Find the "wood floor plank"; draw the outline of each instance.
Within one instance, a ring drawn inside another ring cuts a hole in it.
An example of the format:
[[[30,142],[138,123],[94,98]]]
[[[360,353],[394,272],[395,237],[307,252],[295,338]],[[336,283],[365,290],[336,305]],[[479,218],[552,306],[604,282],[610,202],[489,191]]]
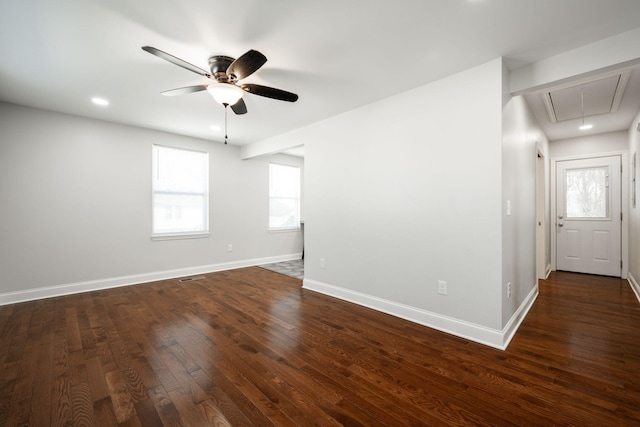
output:
[[[111,354],[113,355],[119,370],[121,377],[124,381],[127,387],[128,393],[134,403],[139,402],[147,398],[146,388],[137,370],[133,364],[126,349],[124,344],[120,341],[113,341],[111,344]]]
[[[141,357],[135,359],[131,361],[136,372],[139,377],[140,381],[144,388],[150,388],[155,387],[161,384],[160,380],[157,374],[152,367],[146,357]]]
[[[34,311],[35,303],[22,303],[15,311],[10,320],[12,326],[6,329],[7,337],[3,345],[4,350],[0,356],[1,363],[8,363],[21,360],[28,337],[28,330]]]
[[[148,397],[135,403],[134,405],[139,423],[143,426],[159,426],[163,424],[161,419],[156,409],[152,400]]]
[[[79,427],[91,427],[95,426],[95,414],[93,410],[93,397],[92,399],[90,388],[87,382],[71,386],[71,405],[73,425]]]
[[[182,393],[188,395],[191,399],[193,404],[196,405],[206,399],[206,393],[201,389],[199,385],[189,373],[187,369],[183,366],[170,349],[165,347],[165,351],[162,352],[161,357],[173,376],[178,382],[179,386],[167,392],[178,390]]]
[[[640,304],[625,280],[560,272],[539,283],[539,296],[505,352],[323,295],[300,289],[301,281],[257,267],[205,274],[202,280],[184,283],[170,280],[4,306],[0,306],[0,425],[52,425],[141,426],[154,425],[284,426],[515,425],[640,425]]]
[[[17,400],[22,400],[31,398],[36,375],[34,368],[36,365],[38,355],[35,343],[31,342],[26,345],[23,359],[19,362],[5,364],[6,374],[5,378],[9,380],[10,376],[15,377],[15,381],[7,384],[13,385],[12,390],[6,389],[0,393],[11,392]]]
[[[50,358],[50,354],[52,350],[51,345],[52,338],[47,333],[39,343],[37,362],[35,366],[36,373],[32,393],[30,416],[32,425],[49,425],[51,422],[52,413],[59,405],[52,406],[53,378],[53,370]]]
[[[234,424],[227,419],[225,415],[221,411],[218,404],[212,399],[208,399],[198,404],[198,408],[201,412],[205,419],[208,425],[223,427],[232,427],[238,424]]]
[[[86,360],[87,374],[87,381],[91,391],[91,395],[94,401],[97,401],[109,396],[109,390],[105,378],[105,372],[99,358],[97,357],[93,357]]]
[[[175,377],[159,355],[150,355],[146,358],[149,363],[157,377],[161,386],[167,391],[171,391],[181,386]]]
[[[175,426],[180,425],[180,416],[170,396],[164,388],[160,385],[149,389],[148,392],[151,400],[163,424],[169,426]]]
[[[212,374],[200,370],[192,373],[191,375],[198,384],[207,394],[208,398],[197,405],[205,417],[210,420],[214,414],[215,418],[219,418],[218,412],[234,426],[249,426],[255,424],[248,419],[255,414],[261,415],[256,407],[249,400],[245,395],[241,393],[233,383],[225,376],[217,371]],[[214,406],[217,411],[213,411]]]
[[[51,425],[54,426],[63,426],[71,424],[72,420],[72,407],[69,382],[67,375],[61,374],[54,381],[52,394],[51,398],[52,398],[51,406],[52,410]]]
[[[133,400],[129,394],[128,388],[126,383],[117,369],[106,374],[105,378],[109,389],[111,400],[118,423],[123,423],[136,416],[136,413]]]
[[[69,352],[71,352],[82,349],[82,342],[80,332],[80,328],[78,322],[78,316],[76,308],[74,306],[66,308],[66,331],[68,343],[67,343]]]
[[[115,410],[110,397],[106,397],[104,398],[93,402],[93,407],[95,418],[96,426],[103,427],[118,426],[118,421],[116,418]]]
[[[12,398],[11,404],[7,413],[5,420],[5,426],[30,426],[30,409],[31,403],[30,399],[19,400],[13,400]],[[44,425],[50,425],[48,423]]]
[[[203,414],[200,411],[193,403],[191,397],[183,393],[178,389],[168,392],[171,400],[174,404],[179,415],[180,425],[191,426],[195,426],[206,425],[206,421]]]

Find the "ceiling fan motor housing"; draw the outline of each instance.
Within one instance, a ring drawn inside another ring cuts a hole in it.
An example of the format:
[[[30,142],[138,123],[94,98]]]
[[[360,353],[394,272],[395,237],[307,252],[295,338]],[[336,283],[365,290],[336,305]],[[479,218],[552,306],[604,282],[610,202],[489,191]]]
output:
[[[227,76],[226,71],[231,64],[236,59],[226,56],[211,56],[208,61],[211,72],[216,81],[221,82],[227,82],[235,80],[232,76]]]

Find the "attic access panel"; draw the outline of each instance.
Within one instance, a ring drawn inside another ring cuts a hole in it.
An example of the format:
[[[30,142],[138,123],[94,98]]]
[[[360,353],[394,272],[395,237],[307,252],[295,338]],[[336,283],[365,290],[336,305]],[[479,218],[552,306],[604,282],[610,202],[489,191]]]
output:
[[[583,118],[583,104],[582,97],[584,97],[584,117],[611,113],[617,111],[623,95],[630,73],[625,72],[567,86],[556,87],[542,93],[542,95],[547,112],[552,123]]]

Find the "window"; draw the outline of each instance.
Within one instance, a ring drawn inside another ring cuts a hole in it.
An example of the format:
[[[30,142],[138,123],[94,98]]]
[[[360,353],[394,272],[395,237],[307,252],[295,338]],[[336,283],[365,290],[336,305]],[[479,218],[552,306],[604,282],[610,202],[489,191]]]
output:
[[[566,218],[577,218],[604,219],[608,217],[608,168],[604,167],[592,168],[566,170]]]
[[[269,211],[269,230],[282,230],[295,228],[299,228],[300,220],[300,168],[275,164],[270,164]]]
[[[153,145],[153,175],[152,179],[153,197],[152,203],[153,211],[153,237],[194,236],[208,233],[208,153]]]

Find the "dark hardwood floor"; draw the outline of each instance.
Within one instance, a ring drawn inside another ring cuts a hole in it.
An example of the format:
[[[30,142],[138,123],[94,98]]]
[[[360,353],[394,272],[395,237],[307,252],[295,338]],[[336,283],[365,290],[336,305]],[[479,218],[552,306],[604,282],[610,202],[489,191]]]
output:
[[[98,425],[149,426],[170,425],[199,426],[424,425],[554,425],[599,426],[640,425],[640,305],[625,280],[557,272],[540,284],[540,295],[506,352],[497,350],[351,304],[301,289],[301,281],[257,267],[204,275],[205,280],[183,283],[173,280],[93,292],[0,307],[0,426]]]

